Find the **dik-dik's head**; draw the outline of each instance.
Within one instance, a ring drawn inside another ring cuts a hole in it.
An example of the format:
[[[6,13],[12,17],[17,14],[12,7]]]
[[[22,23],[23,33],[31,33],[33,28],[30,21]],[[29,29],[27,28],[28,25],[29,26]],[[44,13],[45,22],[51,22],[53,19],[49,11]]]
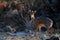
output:
[[[31,18],[31,19],[35,19],[34,13],[35,15],[36,11],[33,11],[29,10]]]

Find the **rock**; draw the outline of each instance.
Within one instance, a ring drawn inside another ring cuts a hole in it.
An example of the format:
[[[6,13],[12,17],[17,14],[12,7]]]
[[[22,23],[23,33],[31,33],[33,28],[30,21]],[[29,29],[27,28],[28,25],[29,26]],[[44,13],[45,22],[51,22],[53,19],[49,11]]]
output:
[[[51,40],[59,40],[59,37],[54,37],[54,36],[49,39]]]
[[[0,32],[4,32],[4,30],[2,29],[0,29]]]
[[[0,38],[0,40],[3,40],[3,38]]]

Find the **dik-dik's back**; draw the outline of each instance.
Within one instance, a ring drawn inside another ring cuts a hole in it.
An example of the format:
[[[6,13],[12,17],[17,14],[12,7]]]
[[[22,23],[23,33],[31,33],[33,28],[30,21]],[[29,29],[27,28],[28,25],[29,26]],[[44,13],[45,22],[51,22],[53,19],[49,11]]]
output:
[[[38,31],[41,30],[42,27],[44,27],[48,29],[52,27],[53,23],[53,21],[51,19],[47,18],[43,19],[45,20],[41,19],[39,20],[35,19],[34,18],[33,23],[35,27]]]

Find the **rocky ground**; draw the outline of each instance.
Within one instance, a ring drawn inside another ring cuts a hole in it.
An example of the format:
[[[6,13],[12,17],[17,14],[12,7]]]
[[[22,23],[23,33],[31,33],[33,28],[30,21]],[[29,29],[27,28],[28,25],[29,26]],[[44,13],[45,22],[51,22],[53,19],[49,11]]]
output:
[[[40,33],[36,32],[36,34],[30,34],[22,32],[18,32],[20,33],[0,33],[0,40],[41,40],[43,39],[41,38],[46,39],[51,37],[47,34]],[[60,34],[53,34],[56,36],[60,38]]]

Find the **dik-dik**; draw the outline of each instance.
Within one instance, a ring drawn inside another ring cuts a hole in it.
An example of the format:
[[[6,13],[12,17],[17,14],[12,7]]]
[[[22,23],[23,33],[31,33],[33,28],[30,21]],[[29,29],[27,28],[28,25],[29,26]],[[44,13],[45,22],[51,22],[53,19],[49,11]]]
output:
[[[45,20],[37,20],[34,15],[36,12],[37,11],[31,11],[30,15],[31,13],[31,19],[33,23],[33,24],[37,31],[41,31],[41,28],[44,27],[48,29],[52,28],[53,24],[53,21],[49,18],[47,17],[43,19]],[[49,21],[51,22],[48,22]]]

